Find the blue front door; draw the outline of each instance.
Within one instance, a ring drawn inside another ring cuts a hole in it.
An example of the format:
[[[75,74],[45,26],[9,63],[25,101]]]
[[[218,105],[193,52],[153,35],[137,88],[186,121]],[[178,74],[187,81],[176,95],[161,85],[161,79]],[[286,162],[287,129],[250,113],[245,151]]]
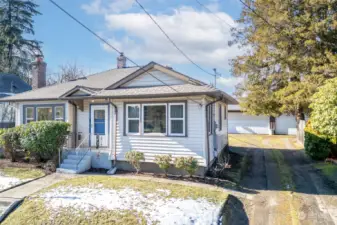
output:
[[[101,110],[101,109],[99,110],[94,110],[94,134],[97,135],[105,135],[106,132],[105,127],[106,118],[105,117],[105,110]]]
[[[91,147],[96,147],[98,144],[98,147],[108,147],[109,145],[109,128],[108,123],[109,125],[108,109],[108,105],[91,105],[91,127],[90,131],[91,135]]]

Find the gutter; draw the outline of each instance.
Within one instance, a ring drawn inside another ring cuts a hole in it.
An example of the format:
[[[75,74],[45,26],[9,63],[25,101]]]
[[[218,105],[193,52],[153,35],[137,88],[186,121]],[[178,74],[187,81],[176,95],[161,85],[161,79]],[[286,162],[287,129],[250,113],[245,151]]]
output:
[[[116,168],[117,158],[117,152],[116,154],[117,148],[116,150],[117,145],[116,140],[117,142],[117,127],[118,113],[118,109],[116,105],[112,102],[111,103],[111,99],[109,99],[109,103],[114,107],[115,111],[115,116],[114,131],[114,141],[113,146],[114,144],[114,165]]]
[[[207,167],[209,166],[210,160],[210,155],[209,142],[209,138],[208,127],[207,129],[208,124],[207,123],[206,129],[206,133],[207,133],[206,137],[207,149],[207,155],[208,153],[207,157],[208,157],[207,163]],[[205,113],[206,123],[208,122],[207,111],[208,107],[216,103],[217,102],[221,101],[224,99],[222,98],[215,100],[207,104],[205,108]],[[213,115],[212,116],[213,118]]]

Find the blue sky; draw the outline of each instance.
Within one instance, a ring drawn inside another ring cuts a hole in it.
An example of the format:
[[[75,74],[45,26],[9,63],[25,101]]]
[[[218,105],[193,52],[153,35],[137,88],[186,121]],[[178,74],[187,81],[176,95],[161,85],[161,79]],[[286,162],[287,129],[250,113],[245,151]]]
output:
[[[206,74],[187,61],[168,41],[154,24],[132,0],[54,0],[81,21],[98,33],[140,65],[144,65],[151,61],[171,66],[178,71],[209,83],[215,79]],[[218,80],[218,87],[229,93],[234,91],[233,87],[239,80],[231,77],[228,60],[244,52],[236,47],[230,47],[226,44],[231,40],[229,26],[205,10],[194,0],[139,0],[184,52],[210,73],[214,67],[224,76]],[[48,67],[48,73],[55,73],[58,69],[58,65],[75,62],[89,74],[110,69],[116,67],[116,59],[118,55],[73,21],[47,0],[35,0],[40,6],[39,11],[43,14],[35,18],[35,38],[43,43],[43,51]],[[232,26],[236,26],[234,21],[239,17],[242,5],[238,0],[199,0]]]

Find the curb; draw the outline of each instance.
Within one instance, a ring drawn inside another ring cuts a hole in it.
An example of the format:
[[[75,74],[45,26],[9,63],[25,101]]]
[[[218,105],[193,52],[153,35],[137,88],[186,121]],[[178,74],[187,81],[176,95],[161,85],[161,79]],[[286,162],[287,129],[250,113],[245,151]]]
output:
[[[14,201],[11,205],[7,207],[7,208],[2,214],[1,216],[0,214],[0,225],[16,208],[20,205],[21,205],[25,198],[25,197],[19,200]]]
[[[36,178],[34,178],[34,179],[23,182],[11,187],[4,189],[0,191],[0,194],[7,191],[23,185],[24,185],[33,181],[35,181],[45,177],[48,176],[47,173],[46,175]]]

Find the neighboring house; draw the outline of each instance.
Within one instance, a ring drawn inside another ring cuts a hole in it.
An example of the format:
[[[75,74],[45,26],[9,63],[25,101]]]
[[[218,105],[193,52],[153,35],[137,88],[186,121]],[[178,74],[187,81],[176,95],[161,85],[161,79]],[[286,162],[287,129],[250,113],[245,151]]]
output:
[[[228,126],[228,132],[232,134],[273,134],[292,135],[296,135],[297,130],[296,125],[296,120],[295,116],[289,115],[281,115],[280,117],[274,118],[273,117],[260,115],[261,116],[255,116],[246,114],[241,110],[239,105],[230,105],[228,111],[228,119],[229,117]]]
[[[30,85],[29,85],[17,76],[12,74],[0,73],[0,98],[11,96],[20,93],[27,91],[32,89]],[[13,127],[15,124],[15,110],[9,103],[3,102],[1,103],[0,104],[0,128],[4,128]]]
[[[204,174],[217,154],[228,144],[227,125],[227,104],[237,104],[236,100],[227,94],[204,83],[180,73],[168,67],[152,62],[143,67],[126,68],[125,59],[121,55],[118,59],[118,68],[99,73],[66,83],[42,88],[6,98],[5,101],[14,102],[17,110],[16,125],[42,120],[56,120],[69,122],[72,126],[72,137],[69,144],[81,154],[88,154],[84,158],[71,153],[61,166],[63,172],[82,172],[90,167],[111,169],[116,161],[118,169],[130,169],[129,164],[125,163],[125,153],[131,150],[139,151],[145,153],[145,162],[142,169],[149,171],[158,170],[157,166],[153,164],[155,155],[172,154],[173,158],[194,156],[198,161],[200,168],[198,174]],[[92,150],[87,153],[87,149]]]

